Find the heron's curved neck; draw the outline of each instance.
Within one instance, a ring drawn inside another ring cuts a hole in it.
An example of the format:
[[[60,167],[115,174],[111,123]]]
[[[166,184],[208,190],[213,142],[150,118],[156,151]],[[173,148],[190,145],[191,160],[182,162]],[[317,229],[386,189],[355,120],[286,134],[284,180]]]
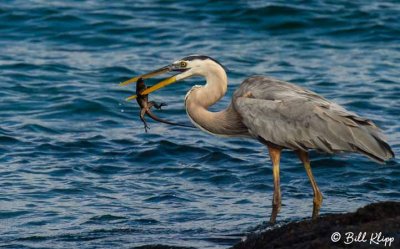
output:
[[[248,132],[247,131],[241,121],[239,114],[235,111],[231,105],[224,110],[217,112],[211,112],[207,109],[221,99],[225,94],[227,90],[227,76],[224,70],[220,66],[216,66],[209,69],[203,75],[206,79],[206,85],[199,87],[193,87],[186,97],[185,103],[187,112],[192,122],[201,129],[205,131],[216,135],[229,136],[237,135]]]
[[[199,104],[200,104],[205,108],[211,106],[220,100],[225,94],[227,90],[228,79],[226,73],[223,69],[218,67],[215,67],[208,71],[203,75],[206,79],[206,84],[202,88],[198,90],[198,100],[200,100]]]

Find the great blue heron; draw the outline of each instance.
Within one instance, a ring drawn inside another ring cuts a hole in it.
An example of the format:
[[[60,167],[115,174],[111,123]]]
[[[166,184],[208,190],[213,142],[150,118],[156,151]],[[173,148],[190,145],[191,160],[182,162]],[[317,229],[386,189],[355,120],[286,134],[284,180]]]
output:
[[[281,205],[279,166],[282,149],[290,149],[295,151],[304,166],[313,190],[313,219],[317,217],[322,203],[323,197],[312,174],[308,152],[311,149],[329,153],[346,152],[356,152],[367,156],[380,163],[392,158],[394,154],[381,132],[373,122],[348,111],[339,105],[311,91],[290,83],[263,76],[253,76],[246,79],[234,93],[230,105],[224,110],[217,112],[211,112],[207,109],[223,97],[227,90],[227,76],[223,66],[216,60],[204,55],[191,55],[176,61],[172,64],[128,80],[119,85],[125,85],[135,82],[140,78],[144,79],[172,71],[178,71],[179,73],[162,81],[146,90],[141,94],[147,94],[173,83],[194,76],[203,76],[206,80],[205,86],[193,86],[185,96],[185,108],[192,123],[203,131],[220,136],[238,136],[256,139],[267,146],[273,167],[274,190],[270,222],[274,224]],[[135,99],[134,94],[126,100]]]

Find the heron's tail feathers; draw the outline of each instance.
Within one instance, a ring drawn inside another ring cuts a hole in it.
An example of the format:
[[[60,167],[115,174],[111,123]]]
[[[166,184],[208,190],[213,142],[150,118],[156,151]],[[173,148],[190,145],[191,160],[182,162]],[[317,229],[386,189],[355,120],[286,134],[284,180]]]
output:
[[[358,128],[351,129],[354,135],[354,143],[350,145],[357,151],[363,154],[380,163],[384,163],[385,161],[390,159],[395,156],[391,148],[387,142],[385,138],[376,127],[369,127],[364,126],[362,129]]]
[[[331,109],[327,110],[322,114],[324,114],[336,122],[326,122],[325,134],[329,134],[327,137],[333,151],[351,151],[360,153],[380,163],[382,163],[394,157],[394,154],[385,137],[378,127],[370,120],[357,116],[357,115],[344,110],[340,110],[339,107],[335,107],[338,109]]]

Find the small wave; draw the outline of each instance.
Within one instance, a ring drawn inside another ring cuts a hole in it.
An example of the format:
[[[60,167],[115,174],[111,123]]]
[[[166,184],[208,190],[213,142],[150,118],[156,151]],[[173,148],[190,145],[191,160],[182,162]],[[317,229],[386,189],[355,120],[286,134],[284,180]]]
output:
[[[123,216],[112,215],[110,214],[104,214],[106,215],[101,215],[92,217],[86,222],[84,223],[97,223],[113,221],[126,220],[127,218]]]
[[[47,127],[47,126],[35,123],[26,123],[28,124],[24,124],[20,129],[25,130],[32,132],[38,133],[51,134],[59,134],[60,132],[54,129]]]
[[[309,15],[310,13],[310,8],[304,7],[305,6],[300,7],[300,6],[296,7],[292,5],[276,5],[270,4],[270,5],[262,7],[256,8],[250,8],[244,9],[243,14],[243,15],[248,16],[256,16],[260,17],[267,16],[269,17],[274,16],[302,16]]]
[[[230,174],[223,174],[225,175],[220,175],[212,176],[209,181],[214,184],[217,185],[228,185],[236,183],[240,181],[239,178],[234,175]]]
[[[0,142],[3,144],[14,144],[20,142],[17,138],[9,136],[0,135]]]
[[[135,219],[134,222],[142,225],[150,225],[159,224],[160,222],[158,220],[149,218],[148,219],[144,218],[140,219]]]
[[[117,236],[123,234],[133,234],[138,232],[138,229],[128,228],[115,228],[111,229],[96,229],[84,232],[78,233],[67,233],[55,235],[48,235],[50,236],[42,235],[36,235],[19,238],[14,241],[49,241],[47,240],[56,241],[62,241],[67,242],[78,241],[82,242],[83,241],[88,241],[95,240],[103,238],[110,236]]]
[[[30,213],[30,211],[26,211],[22,210],[20,211],[0,211],[0,219],[7,219],[14,218],[25,215]]]
[[[174,202],[188,202],[191,200],[181,197],[177,196],[177,194],[161,194],[159,195],[150,197],[145,199],[144,201],[149,202],[155,203],[164,202],[169,202],[167,203]]]
[[[105,165],[100,161],[99,161],[97,166],[86,167],[86,170],[93,173],[104,175],[107,175],[120,174],[122,170],[123,171],[127,170],[127,168],[125,167],[121,167],[113,165]],[[114,161],[112,158],[110,161]]]
[[[82,25],[82,24],[86,24],[86,20],[81,17],[75,15],[65,14],[60,14],[58,13],[54,15],[48,15],[42,18],[44,19],[41,19],[45,22],[49,23],[52,25],[59,26],[57,25],[58,23],[63,24],[67,23],[70,24],[66,27],[70,28],[71,26],[72,25],[76,27],[78,27]]]
[[[199,161],[207,163],[220,163],[225,162],[240,163],[245,162],[245,160],[233,157],[226,153],[219,151],[214,151],[210,153],[206,153],[208,154],[204,156],[202,156],[197,160]]]

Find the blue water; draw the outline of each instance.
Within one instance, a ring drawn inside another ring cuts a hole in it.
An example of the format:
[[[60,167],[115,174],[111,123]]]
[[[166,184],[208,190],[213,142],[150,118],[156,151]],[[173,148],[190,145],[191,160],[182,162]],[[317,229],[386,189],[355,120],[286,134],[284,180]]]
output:
[[[181,57],[195,53],[208,55],[217,59],[229,69],[230,86],[227,96],[212,109],[217,110],[226,106],[234,89],[249,75],[263,74],[292,82],[315,91],[376,122],[386,134],[395,154],[400,155],[400,21],[400,3],[396,1],[315,1],[305,4],[301,1],[234,1],[78,1],[2,0],[0,6],[0,244],[4,248],[129,248],[145,245],[193,246],[199,248],[228,248],[248,233],[265,227],[271,211],[272,185],[271,167],[265,147],[251,140],[216,138],[197,130],[169,126],[149,121],[151,131],[145,135],[136,104],[124,102],[124,98],[133,93],[134,87],[118,87],[117,83],[136,75],[167,64]],[[312,153],[314,173],[325,198],[321,213],[332,213],[353,211],[369,202],[400,199],[400,160],[395,159],[381,166],[360,155],[350,154],[333,156]],[[281,165],[283,206],[278,217],[280,223],[309,218],[312,210],[312,190],[302,166],[292,152],[284,152]],[[202,79],[196,78],[165,88],[150,97],[155,100],[168,102],[169,106],[156,114],[167,119],[187,122],[183,104],[184,93],[194,84],[203,84]]]

